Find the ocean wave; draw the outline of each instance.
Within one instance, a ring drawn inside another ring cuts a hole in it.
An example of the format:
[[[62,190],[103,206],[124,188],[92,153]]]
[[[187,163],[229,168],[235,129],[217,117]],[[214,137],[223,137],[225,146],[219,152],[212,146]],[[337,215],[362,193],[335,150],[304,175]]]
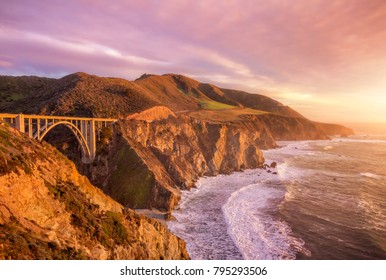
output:
[[[382,231],[386,231],[386,223],[385,221],[386,211],[381,205],[381,203],[377,203],[375,198],[372,198],[365,195],[362,195],[361,199],[358,205],[365,214],[367,218],[367,223],[365,227],[368,229]]]
[[[275,217],[273,213],[285,196],[285,190],[276,188],[267,187],[261,184],[254,184],[242,188],[231,195],[231,196],[222,208],[226,220],[228,225],[228,232],[238,247],[244,259],[295,259],[297,252],[301,252],[307,255],[311,254],[305,247],[304,241],[298,238],[292,237],[292,231],[289,225],[284,221]]]
[[[201,178],[198,182],[198,188],[188,191],[182,192],[182,198],[177,210],[172,213],[177,220],[168,222],[168,227],[173,233],[182,238],[186,242],[189,255],[193,259],[242,259],[242,255],[232,239],[227,233],[227,225],[221,208],[233,193],[244,186],[257,183],[269,176],[275,176],[262,170],[247,170],[244,172],[236,172],[230,175],[223,175],[212,177]]]
[[[386,143],[386,140],[380,139],[373,139],[355,138],[335,138],[330,141],[337,142],[355,143]]]
[[[379,175],[369,172],[364,172],[359,174],[361,175],[359,176],[366,177],[376,179],[382,179],[386,177],[384,176]]]
[[[385,213],[383,189],[385,185],[382,162],[377,161],[377,165],[373,166],[371,161],[366,162],[368,155],[366,151],[358,150],[358,144],[346,144],[342,146],[340,142],[367,143],[379,143],[384,141],[365,139],[344,139],[291,142],[279,142],[281,148],[263,151],[268,165],[275,161],[277,166],[268,170],[249,170],[232,174],[200,179],[197,188],[190,192],[183,192],[179,211],[175,212],[179,225],[171,225],[172,231],[185,240],[189,254],[194,259],[295,259],[298,255],[311,256],[308,248],[317,248],[323,242],[332,246],[329,250],[334,250],[334,241],[345,242],[348,249],[351,243],[355,244],[356,234],[364,230],[374,235],[377,241],[379,232],[385,231]],[[330,256],[328,252],[313,250],[312,256],[325,258]],[[341,258],[350,257],[353,251],[340,255]],[[371,172],[363,172],[360,166],[367,166]],[[365,162],[361,165],[355,163],[358,157]],[[311,225],[314,231],[307,231]],[[297,220],[297,216],[302,216],[302,220]]]

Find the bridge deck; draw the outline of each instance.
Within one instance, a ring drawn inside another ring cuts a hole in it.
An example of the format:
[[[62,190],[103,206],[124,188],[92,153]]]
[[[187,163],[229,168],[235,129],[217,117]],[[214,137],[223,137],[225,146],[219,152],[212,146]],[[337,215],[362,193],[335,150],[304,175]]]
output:
[[[31,115],[23,114],[23,117],[26,118],[43,119],[47,119],[52,120],[50,119],[61,120],[79,120],[92,121],[90,120],[105,122],[105,121],[110,122],[114,122],[118,120],[119,119],[109,118],[101,118],[95,117],[97,118],[92,117],[88,118],[84,117],[80,117],[62,116],[40,115]],[[0,113],[0,118],[16,118],[19,114]]]

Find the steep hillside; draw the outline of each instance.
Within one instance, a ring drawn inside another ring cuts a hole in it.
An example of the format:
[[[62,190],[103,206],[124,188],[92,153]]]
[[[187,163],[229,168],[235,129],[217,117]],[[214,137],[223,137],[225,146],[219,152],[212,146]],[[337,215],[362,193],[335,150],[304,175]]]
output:
[[[158,104],[151,94],[139,87],[134,83],[126,80],[114,78],[103,78],[82,73],[76,73],[64,77],[60,79],[53,79],[41,81],[36,77],[8,77],[4,76],[0,77],[0,96],[5,102],[0,102],[0,111],[31,114],[68,115],[91,117],[93,116],[106,117],[116,117],[123,116],[129,113],[138,112]],[[12,95],[15,90],[19,90],[19,99],[4,99],[4,96]],[[29,81],[24,83],[22,88],[19,87],[20,81]]]
[[[290,108],[266,96],[236,90],[222,89],[214,85],[202,83],[184,76],[175,74],[157,75],[144,75],[133,82],[116,78],[105,78],[83,73],[75,73],[59,79],[52,79],[36,77],[22,77],[0,76],[0,112],[33,114],[70,115],[92,117],[124,117],[133,113],[138,113],[155,106],[164,106],[176,113],[190,114],[204,110],[217,111],[229,111],[228,118],[233,114],[232,110],[236,110],[242,114],[249,114],[252,109],[262,113],[267,113],[283,117],[305,119],[302,115]],[[317,126],[324,134],[336,134],[342,127],[342,132],[346,130],[341,126]],[[215,114],[213,120],[218,120],[219,114]],[[204,115],[206,120],[212,115]],[[199,118],[200,114],[196,114],[195,118]]]
[[[170,74],[161,76],[155,75],[145,75],[133,82],[112,78],[103,78],[82,73],[77,73],[58,79],[46,79],[34,77],[0,77],[0,98],[7,96],[4,102],[0,102],[0,111],[62,115],[113,117],[121,117],[109,137],[103,137],[97,144],[97,157],[91,165],[85,165],[80,162],[76,141],[69,131],[58,129],[50,132],[46,139],[62,151],[77,164],[78,169],[90,179],[92,183],[126,207],[139,208],[157,208],[170,211],[179,201],[179,189],[192,187],[199,176],[212,175],[263,166],[264,159],[261,149],[276,147],[275,140],[327,139],[328,134],[348,134],[350,130],[341,126],[314,123],[290,108],[270,98],[261,95],[226,89],[222,89],[210,84],[205,84],[180,75]],[[17,98],[11,97],[13,92],[17,92]]]
[[[261,110],[265,111],[284,116],[296,118],[304,118],[303,116],[291,108],[263,95],[257,94],[251,94],[246,92],[235,90],[226,89],[222,89],[224,96],[230,99],[234,100],[245,107],[252,108],[252,109]]]
[[[175,119],[176,115],[170,109],[164,106],[156,106],[149,109],[143,111],[139,113],[135,113],[130,115],[126,117],[126,119],[137,120],[152,121],[157,120],[166,119],[170,117],[174,117]]]
[[[330,135],[332,136],[337,135],[344,136],[353,135],[354,133],[354,131],[350,128],[345,127],[341,125],[324,123],[314,122],[314,123],[319,130],[323,131],[326,135]]]
[[[0,121],[0,259],[184,259],[188,258],[183,241],[173,235],[160,223],[154,220],[138,215],[133,210],[123,210],[121,205],[90,184],[89,180],[77,172],[73,163],[48,144],[41,144],[10,128]]]

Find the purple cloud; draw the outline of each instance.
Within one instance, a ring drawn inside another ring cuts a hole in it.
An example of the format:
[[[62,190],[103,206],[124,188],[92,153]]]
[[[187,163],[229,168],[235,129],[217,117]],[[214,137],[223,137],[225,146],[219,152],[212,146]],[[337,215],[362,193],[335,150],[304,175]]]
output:
[[[272,1],[216,1],[212,0],[200,1],[90,1],[52,1],[4,0],[0,5],[0,74],[31,74],[57,77],[76,71],[81,71],[104,76],[113,76],[134,79],[145,73],[180,73],[189,75],[199,80],[215,83],[224,86],[259,92],[264,89],[274,97],[293,106],[307,116],[321,120],[353,120],[359,105],[376,108],[371,100],[386,106],[384,77],[386,69],[386,3],[382,0],[365,1],[357,0],[341,0],[329,2],[320,0]],[[361,119],[386,121],[386,116],[382,109],[374,109]],[[332,109],[329,115],[315,112],[315,108],[328,108]],[[363,98],[370,95],[374,98]]]

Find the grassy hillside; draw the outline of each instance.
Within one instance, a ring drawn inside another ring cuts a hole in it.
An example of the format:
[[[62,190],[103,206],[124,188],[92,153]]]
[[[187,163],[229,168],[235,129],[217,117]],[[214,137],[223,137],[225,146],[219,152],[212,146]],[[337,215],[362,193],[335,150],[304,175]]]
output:
[[[35,114],[66,115],[110,117],[122,117],[145,110],[158,105],[165,106],[175,112],[180,112],[206,110],[223,110],[248,108],[293,117],[302,117],[291,109],[265,96],[218,88],[214,85],[201,83],[197,81],[180,75],[170,74],[161,76],[155,75],[145,75],[133,82],[122,79],[112,78],[104,78],[82,73],[75,73],[59,79],[51,79],[35,77],[22,77],[0,76],[0,112]]]
[[[200,101],[200,106],[202,109],[209,110],[220,110],[233,109],[238,108],[235,106],[226,104],[211,100],[203,100],[205,101]]]

